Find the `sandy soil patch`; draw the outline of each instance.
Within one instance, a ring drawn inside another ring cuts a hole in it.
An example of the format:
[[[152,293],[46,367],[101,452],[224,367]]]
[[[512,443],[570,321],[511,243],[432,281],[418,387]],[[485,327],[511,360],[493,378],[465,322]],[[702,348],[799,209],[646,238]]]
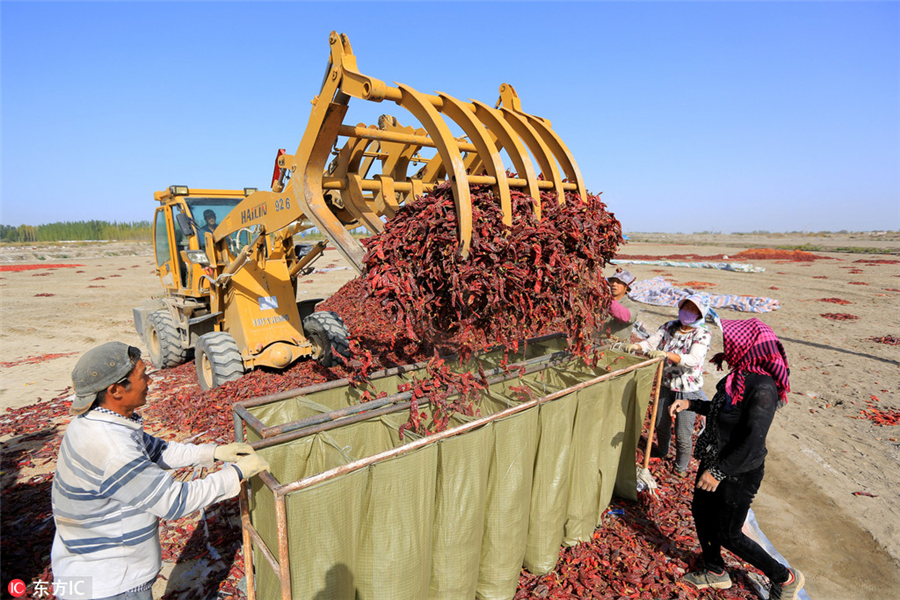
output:
[[[900,591],[900,440],[900,426],[881,426],[857,416],[870,405],[900,410],[900,347],[876,343],[868,338],[900,334],[900,265],[877,261],[898,260],[898,256],[827,252],[829,259],[810,262],[752,261],[765,269],[764,274],[642,265],[624,266],[640,279],[661,275],[678,284],[690,283],[706,292],[778,298],[781,310],[756,316],[773,327],[785,344],[792,369],[790,403],[779,412],[769,437],[767,475],[754,507],[761,526],[781,553],[807,574],[807,589],[812,598],[888,598]],[[150,244],[92,244],[0,248],[0,265],[67,263],[82,266],[0,273],[0,397],[3,407],[21,407],[69,394],[70,372],[80,354],[101,342],[119,340],[146,349],[133,328],[131,309],[160,291]],[[789,244],[822,243],[796,236],[796,243],[771,236],[685,236],[665,239],[634,234],[632,242],[624,246],[620,255],[733,254],[745,248]],[[306,297],[327,297],[356,275],[332,249],[315,266],[339,270],[315,273],[302,279]],[[900,252],[900,241],[888,235],[857,239],[828,237],[831,247],[872,245]],[[651,331],[675,314],[675,309],[643,305],[641,319]],[[711,395],[721,374],[710,368],[704,389]],[[857,319],[836,321],[820,316],[826,313],[850,314]],[[750,314],[719,311],[724,318],[747,318]],[[713,353],[721,349],[721,337],[714,335]],[[30,477],[35,473],[24,468],[17,477]],[[832,297],[849,303],[822,302]]]

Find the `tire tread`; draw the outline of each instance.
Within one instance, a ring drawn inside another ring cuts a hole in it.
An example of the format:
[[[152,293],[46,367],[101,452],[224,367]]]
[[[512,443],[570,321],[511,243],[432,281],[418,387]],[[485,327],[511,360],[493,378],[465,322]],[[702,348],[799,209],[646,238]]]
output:
[[[244,373],[243,360],[239,349],[231,334],[224,332],[212,332],[199,337],[195,351],[197,358],[198,379],[202,389],[205,385],[200,371],[199,354],[205,353],[212,366],[214,383],[213,388],[217,387],[223,383],[240,379]]]
[[[183,347],[173,319],[167,309],[160,309],[150,314],[147,321],[149,326],[156,331],[160,347],[160,364],[155,366],[162,369],[176,366],[185,362],[187,358],[188,348]]]

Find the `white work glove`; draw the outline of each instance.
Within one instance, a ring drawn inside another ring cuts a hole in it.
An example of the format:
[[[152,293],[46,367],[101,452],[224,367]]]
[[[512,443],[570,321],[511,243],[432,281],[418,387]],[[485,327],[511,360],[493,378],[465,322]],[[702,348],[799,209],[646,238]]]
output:
[[[246,456],[255,452],[249,444],[243,443],[231,443],[217,446],[214,451],[214,456],[215,460],[234,463]]]
[[[269,463],[255,452],[241,458],[235,464],[242,475],[244,479],[248,480],[263,471],[268,471],[270,468]]]
[[[641,350],[641,346],[638,344],[629,344],[625,346],[625,348],[626,352],[633,353],[639,352]]]
[[[649,358],[661,358],[659,357],[666,358],[668,355],[668,353],[664,351],[658,350],[653,350],[647,353],[647,354]]]

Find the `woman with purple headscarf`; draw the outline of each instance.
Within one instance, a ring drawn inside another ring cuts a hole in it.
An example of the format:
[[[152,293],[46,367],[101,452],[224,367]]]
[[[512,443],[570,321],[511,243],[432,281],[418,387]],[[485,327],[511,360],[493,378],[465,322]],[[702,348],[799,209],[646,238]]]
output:
[[[721,320],[725,350],[711,359],[721,370],[723,361],[728,363],[731,372],[717,384],[717,392],[711,402],[677,400],[669,407],[672,418],[686,410],[707,415],[706,427],[698,439],[695,455],[700,461],[692,505],[692,511],[705,565],[702,570],[686,574],[684,580],[700,589],[711,588],[726,589],[732,586],[721,553],[722,546],[760,570],[771,580],[770,598],[774,600],[785,598],[796,599],[804,583],[804,576],[798,570],[787,568],[742,532],[742,527],[763,478],[767,434],[777,409],[785,404],[790,390],[788,362],[782,345],[769,326],[754,318],[745,320]]]

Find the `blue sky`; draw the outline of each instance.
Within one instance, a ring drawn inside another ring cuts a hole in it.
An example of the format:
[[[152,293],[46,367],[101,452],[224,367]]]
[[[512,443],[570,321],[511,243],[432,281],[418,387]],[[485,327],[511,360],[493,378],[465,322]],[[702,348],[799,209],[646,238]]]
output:
[[[601,192],[628,232],[900,230],[900,2],[674,2],[326,3],[298,2],[3,2],[0,8],[2,111],[2,224],[35,224],[66,220],[149,220],[154,209],[153,192],[174,184],[214,188],[268,187],[277,148],[297,149],[326,65],[330,30],[348,33],[362,72],[389,82],[403,82],[423,92],[440,91],[493,104],[500,82],[515,85],[526,111],[549,119],[575,156],[590,192]],[[413,117],[395,105],[352,100],[346,122],[373,122],[385,111],[412,125]]]

